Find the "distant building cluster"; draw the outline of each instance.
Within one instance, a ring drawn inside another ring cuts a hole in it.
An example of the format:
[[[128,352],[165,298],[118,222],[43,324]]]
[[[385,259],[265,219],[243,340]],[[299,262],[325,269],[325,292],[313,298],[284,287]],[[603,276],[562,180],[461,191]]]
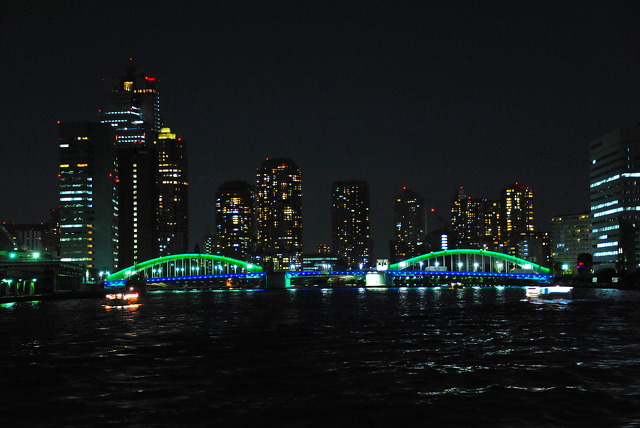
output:
[[[153,258],[189,252],[188,168],[185,142],[162,121],[158,80],[145,75],[130,62],[122,76],[106,81],[104,105],[96,122],[59,122],[59,206],[52,210],[48,223],[31,224],[1,223],[0,228],[0,251],[42,252],[65,263],[75,263],[95,273],[122,269]],[[590,143],[590,211],[553,216],[546,232],[534,228],[534,193],[530,187],[517,182],[503,188],[496,199],[472,197],[461,186],[454,192],[448,219],[428,208],[423,195],[404,186],[392,198],[394,239],[388,243],[389,260],[396,263],[431,252],[453,249],[474,249],[499,252],[553,268],[554,273],[576,274],[605,271],[620,273],[636,272],[640,263],[640,125],[617,130]],[[294,161],[287,158],[265,159],[257,168],[254,183],[233,180],[220,184],[215,194],[215,227],[196,251],[252,262],[272,271],[301,270],[362,269],[376,266],[375,250],[370,228],[371,217],[368,182],[362,181],[335,181],[331,187],[331,243],[318,245],[313,254],[303,254],[302,171]]]
[[[548,234],[541,232],[536,232],[534,226],[534,196],[531,188],[516,182],[502,190],[500,199],[493,200],[469,197],[461,186],[454,196],[451,207],[451,231],[450,242],[451,248],[465,248],[486,250],[499,252],[522,258],[543,265],[548,264]]]

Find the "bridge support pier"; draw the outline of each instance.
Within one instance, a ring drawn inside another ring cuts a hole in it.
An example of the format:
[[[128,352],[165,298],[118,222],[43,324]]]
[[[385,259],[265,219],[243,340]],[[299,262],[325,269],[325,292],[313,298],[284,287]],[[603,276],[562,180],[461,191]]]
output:
[[[265,289],[279,289],[290,288],[291,284],[290,276],[285,272],[268,272],[265,277]]]
[[[386,272],[370,272],[366,274],[365,281],[365,285],[368,287],[385,287],[389,285],[388,282],[389,278]]]

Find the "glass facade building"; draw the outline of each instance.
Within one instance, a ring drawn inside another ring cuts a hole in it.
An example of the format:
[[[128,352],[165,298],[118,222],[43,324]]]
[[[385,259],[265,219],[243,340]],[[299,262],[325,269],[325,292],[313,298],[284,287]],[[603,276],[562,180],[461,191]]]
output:
[[[619,129],[595,141],[590,144],[590,186],[591,238],[593,256],[594,270],[612,268],[619,272],[630,272],[636,270],[640,259],[638,228],[640,220],[640,125]]]
[[[119,208],[117,192],[116,164],[114,154],[115,137],[111,127],[106,124],[82,122],[71,122],[59,124],[59,186],[60,250],[61,260],[81,264],[88,268],[96,270],[111,270],[118,262],[118,218]]]

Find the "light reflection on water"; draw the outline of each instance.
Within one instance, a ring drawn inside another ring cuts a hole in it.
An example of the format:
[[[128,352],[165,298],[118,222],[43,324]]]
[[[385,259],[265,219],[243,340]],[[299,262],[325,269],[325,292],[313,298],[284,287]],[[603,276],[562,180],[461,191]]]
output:
[[[0,306],[0,363],[8,375],[0,378],[5,398],[0,403],[5,419],[26,426],[48,425],[100,426],[121,423],[148,426],[280,425],[297,426],[356,425],[423,425],[426,419],[433,425],[522,425],[534,420],[533,425],[626,425],[640,417],[640,344],[639,293],[611,290],[575,290],[571,299],[552,301],[525,299],[523,288],[423,288],[335,289],[245,292],[155,293],[142,297],[137,308],[108,309],[95,300],[27,302]]]

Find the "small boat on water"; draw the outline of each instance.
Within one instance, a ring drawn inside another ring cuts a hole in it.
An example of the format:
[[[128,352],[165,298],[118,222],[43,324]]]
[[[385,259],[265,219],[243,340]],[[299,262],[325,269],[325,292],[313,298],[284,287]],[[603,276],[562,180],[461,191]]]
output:
[[[541,291],[539,286],[527,286],[525,291],[526,295],[526,297],[537,297],[539,296]]]
[[[549,286],[541,287],[540,297],[544,299],[567,299],[571,298],[572,294],[573,287],[556,285],[554,286]]]
[[[543,299],[564,299],[571,298],[572,291],[573,287],[554,285],[556,286],[527,286],[525,292],[527,297],[533,297]]]
[[[108,306],[125,306],[137,303],[139,297],[139,293],[135,292],[123,292],[119,291],[117,292],[109,293],[105,295],[106,302]]]

